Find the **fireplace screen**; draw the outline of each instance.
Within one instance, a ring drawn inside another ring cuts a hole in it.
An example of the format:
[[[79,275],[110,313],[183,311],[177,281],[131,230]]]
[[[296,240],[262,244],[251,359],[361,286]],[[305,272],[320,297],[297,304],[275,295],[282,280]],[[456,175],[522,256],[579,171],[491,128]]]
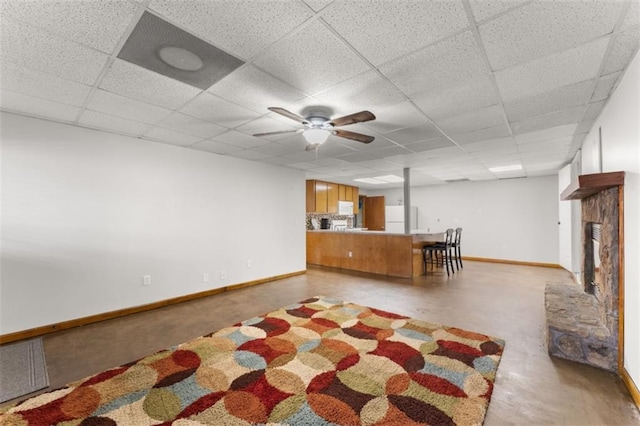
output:
[[[587,261],[586,265],[587,279],[585,285],[585,290],[589,293],[595,293],[602,283],[600,252],[601,230],[601,224],[590,222],[587,227],[587,234],[585,239],[586,247],[585,255],[587,255]]]

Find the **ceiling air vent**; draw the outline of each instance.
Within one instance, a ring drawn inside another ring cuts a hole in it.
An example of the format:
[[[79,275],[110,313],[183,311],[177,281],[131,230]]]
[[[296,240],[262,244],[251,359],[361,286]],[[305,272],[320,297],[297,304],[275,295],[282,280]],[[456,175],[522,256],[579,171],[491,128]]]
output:
[[[469,179],[467,178],[459,178],[457,179],[445,180],[443,181],[447,183],[462,182],[469,181]]]
[[[119,53],[117,57],[155,72],[198,88],[205,90],[242,65],[243,61],[194,36],[148,12],[144,13]]]

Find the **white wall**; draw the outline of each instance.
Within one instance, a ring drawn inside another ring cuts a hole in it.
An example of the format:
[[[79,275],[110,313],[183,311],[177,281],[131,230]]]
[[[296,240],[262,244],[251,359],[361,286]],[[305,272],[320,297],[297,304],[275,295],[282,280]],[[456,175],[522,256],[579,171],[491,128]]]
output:
[[[166,299],[228,285],[305,269],[305,180],[301,171],[252,162],[9,114],[2,114],[2,261],[0,301],[0,330],[2,334]],[[151,286],[142,286],[142,275],[152,275]],[[210,282],[203,282],[204,272],[210,273]],[[219,278],[222,270],[226,271],[226,279]],[[247,268],[248,259],[253,261],[253,268]]]
[[[535,178],[453,183],[444,185],[415,187],[411,188],[411,205],[418,207],[418,228],[432,232],[440,232],[448,228],[463,227],[461,244],[463,256],[558,264],[559,258],[557,176],[547,176]],[[380,191],[367,190],[367,195],[384,195],[386,205],[397,205],[397,199],[403,195],[403,188]]]
[[[636,385],[640,387],[640,147],[640,56],[636,54],[635,58],[629,66],[615,91],[582,146],[582,169],[584,174],[599,172],[598,150],[599,128],[602,132],[602,172],[625,171],[624,202],[625,284],[624,303],[625,367],[633,379]]]

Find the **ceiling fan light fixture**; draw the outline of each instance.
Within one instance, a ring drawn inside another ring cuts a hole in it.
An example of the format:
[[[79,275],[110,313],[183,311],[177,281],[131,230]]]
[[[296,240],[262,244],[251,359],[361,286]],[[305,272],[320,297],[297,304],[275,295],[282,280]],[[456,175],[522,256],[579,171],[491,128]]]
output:
[[[312,128],[304,131],[303,134],[307,142],[312,145],[318,145],[323,144],[327,140],[330,133],[328,130]]]

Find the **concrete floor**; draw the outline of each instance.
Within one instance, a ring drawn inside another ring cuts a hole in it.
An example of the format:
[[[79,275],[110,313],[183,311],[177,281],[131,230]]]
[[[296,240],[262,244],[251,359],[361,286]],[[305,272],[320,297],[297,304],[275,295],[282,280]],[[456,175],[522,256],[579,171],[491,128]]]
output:
[[[441,271],[415,279],[399,279],[313,267],[304,275],[220,294],[207,298],[60,332],[45,337],[45,348],[51,385],[50,390],[106,369],[126,363],[165,348],[214,331],[237,322],[316,295],[327,295],[428,321],[446,324],[502,338],[506,341],[506,348],[498,371],[493,395],[484,425],[640,425],[640,413],[619,377],[605,371],[549,357],[544,344],[544,288],[547,281],[567,281],[571,279],[568,272],[558,269],[473,262],[467,261],[464,268],[449,278]]]

